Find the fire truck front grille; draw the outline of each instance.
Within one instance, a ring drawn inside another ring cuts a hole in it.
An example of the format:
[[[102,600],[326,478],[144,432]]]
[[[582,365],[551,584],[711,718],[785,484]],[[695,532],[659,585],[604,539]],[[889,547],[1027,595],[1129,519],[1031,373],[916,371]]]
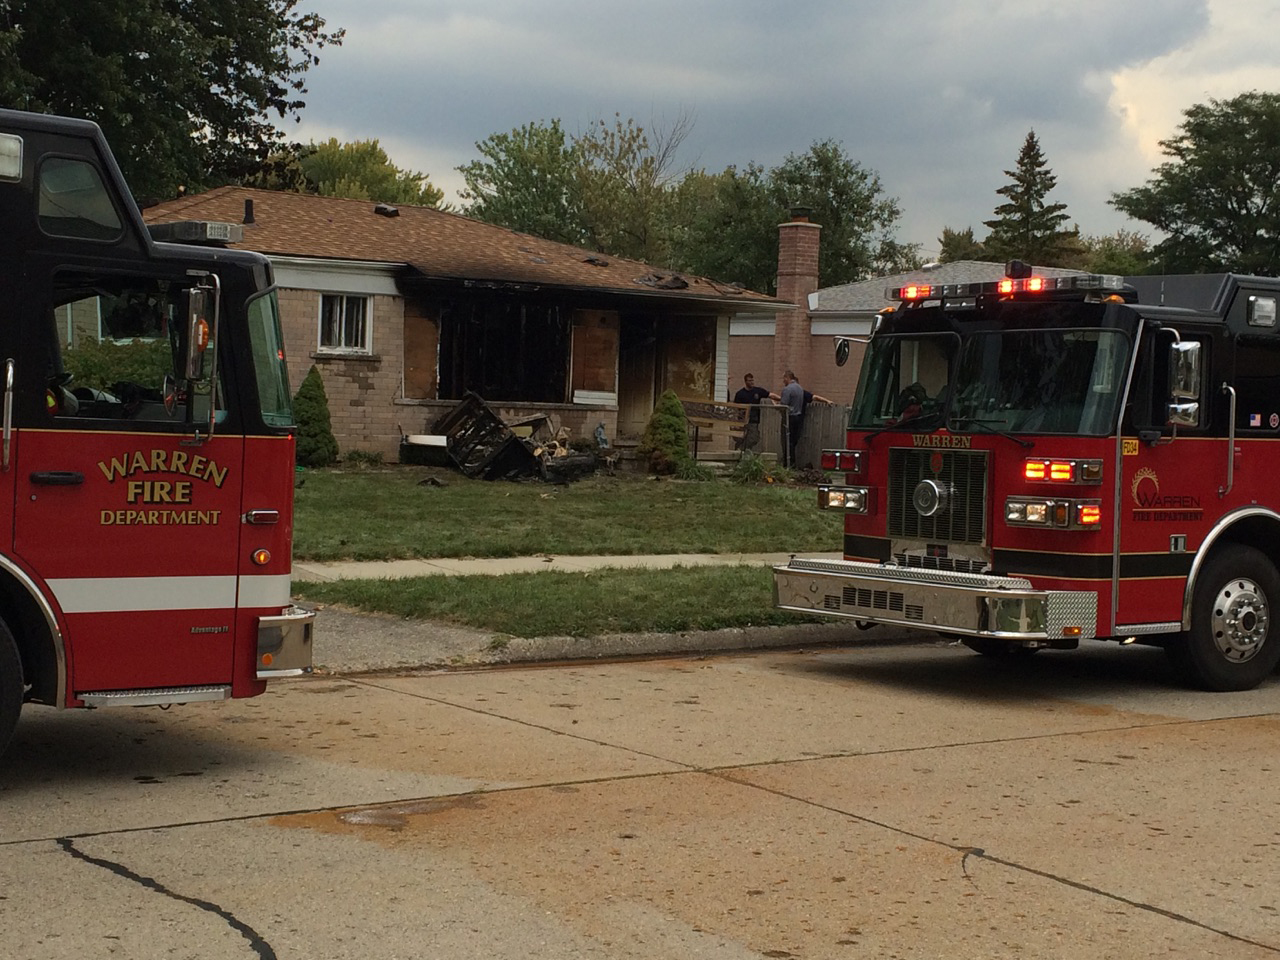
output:
[[[925,556],[914,554],[898,553],[894,555],[895,562],[902,567],[921,569],[950,571],[966,573],[981,574],[986,568],[986,562],[981,560]]]
[[[824,596],[824,609],[835,611],[863,610],[869,614],[878,611],[892,612],[910,621],[924,621],[924,609],[922,605],[907,603],[903,593],[891,590],[846,586],[839,595],[831,594]]]
[[[940,543],[985,544],[987,457],[984,451],[894,448],[890,450],[888,496],[888,528],[891,537]],[[930,516],[922,516],[913,505],[913,493],[923,480],[933,480],[949,488],[947,506]]]

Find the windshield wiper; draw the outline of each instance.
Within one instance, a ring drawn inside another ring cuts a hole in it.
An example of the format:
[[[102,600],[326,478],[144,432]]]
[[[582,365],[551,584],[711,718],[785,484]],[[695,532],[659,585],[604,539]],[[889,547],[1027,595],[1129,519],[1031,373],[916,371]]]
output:
[[[864,437],[864,442],[868,442],[876,436],[887,431],[898,429],[932,419],[937,418],[938,422],[931,427],[927,428],[927,432],[934,432],[942,426],[942,417],[940,411],[930,411],[921,413],[909,418],[886,424],[867,433]]]
[[[1034,447],[1034,442],[1023,439],[1005,430],[993,426],[990,424],[1004,422],[997,420],[986,420],[974,417],[962,416],[953,416],[948,424],[949,429],[955,429],[950,426],[951,422],[957,423],[962,422],[980,427],[983,432],[1004,437],[1028,449]]]

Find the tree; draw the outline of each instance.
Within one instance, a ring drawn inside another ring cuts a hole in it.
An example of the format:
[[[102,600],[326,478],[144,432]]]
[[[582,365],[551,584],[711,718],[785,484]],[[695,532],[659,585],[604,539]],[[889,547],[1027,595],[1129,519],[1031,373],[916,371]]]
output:
[[[566,137],[558,119],[548,122],[530,123],[506,133],[494,134],[475,144],[483,159],[456,168],[463,176],[465,188],[460,194],[464,202],[463,212],[471,217],[550,240],[581,246],[586,245],[589,235],[583,216],[578,177],[581,161],[579,148]]]
[[[692,127],[691,118],[682,114],[670,129],[654,129],[652,136],[631,119],[624,121],[616,113],[612,124],[602,120],[589,125],[587,131],[573,140],[579,162],[577,173],[582,215],[591,246],[599,251],[652,263],[669,263],[670,248],[667,213],[673,179],[672,169],[678,149]]]
[[[673,266],[726,281],[736,281],[761,292],[773,292],[776,285],[779,224],[788,220],[795,206],[807,207],[810,219],[823,227],[818,269],[823,285],[839,284],[913,268],[921,263],[918,246],[898,244],[891,235],[901,212],[895,199],[884,197],[878,175],[852,160],[838,143],[829,140],[814,143],[806,153],[789,155],[782,164],[767,172],[754,164],[742,170],[730,166],[722,174],[690,173],[676,189],[673,209],[682,225],[673,242]]]
[[[320,195],[432,207],[438,206],[444,193],[432,185],[426,174],[395,167],[376,139],[341,143],[334,137],[322,144],[313,144],[302,152],[298,161],[301,172],[312,189]]]
[[[1033,129],[1027,135],[1018,157],[1016,169],[1003,171],[1013,181],[995,191],[1008,199],[995,208],[996,219],[983,222],[991,231],[984,243],[989,259],[999,261],[1018,259],[1033,264],[1049,266],[1061,265],[1078,251],[1077,232],[1062,228],[1069,219],[1065,203],[1047,203],[1046,198],[1056,184],[1056,177],[1048,168]]]
[[[1159,142],[1163,153],[1172,159],[1155,168],[1153,177],[1140,187],[1112,195],[1111,204],[1135,219],[1149,223],[1167,235],[1151,252],[1163,272],[1202,272],[1223,271],[1280,276],[1280,94],[1250,91],[1228,100],[1214,100],[1185,109],[1179,135]]]
[[[671,266],[759,291],[772,291],[776,283],[779,223],[786,219],[785,211],[779,210],[770,195],[766,170],[751,163],[741,170],[731,166],[718,175],[699,170],[690,172],[673,188],[667,214],[669,220],[667,230],[671,244]]]
[[[985,261],[990,259],[982,242],[976,240],[972,226],[960,231],[944,226],[942,235],[938,240],[940,247],[939,262],[946,263],[965,261]]]
[[[1082,267],[1086,272],[1127,276],[1146,274],[1154,271],[1153,253],[1146,235],[1122,229],[1110,235],[1082,237],[1084,260]]]
[[[305,73],[320,61],[316,53],[328,44],[340,44],[345,31],[326,32],[323,17],[295,11],[299,0],[221,0],[215,4],[179,0],[78,0],[73,8],[46,0],[0,0],[0,102],[9,107],[85,117],[100,124],[133,192],[139,197],[171,197],[181,185],[192,191],[240,180],[258,170],[284,137],[273,125],[273,118],[296,116],[305,105]]]
[[[776,203],[783,212],[797,205],[810,208],[810,219],[823,226],[819,258],[819,274],[824,285],[836,285],[911,269],[921,264],[918,246],[898,244],[892,235],[902,211],[896,198],[885,197],[879,175],[853,160],[835,140],[815,142],[804,154],[791,154],[769,174],[770,186]]]

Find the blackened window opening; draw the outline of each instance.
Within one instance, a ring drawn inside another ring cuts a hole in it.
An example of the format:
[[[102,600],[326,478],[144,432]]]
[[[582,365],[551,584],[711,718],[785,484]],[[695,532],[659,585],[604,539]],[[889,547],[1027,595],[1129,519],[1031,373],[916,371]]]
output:
[[[558,307],[496,299],[447,304],[441,311],[440,338],[440,399],[457,400],[470,390],[488,401],[543,403],[566,403],[572,325],[568,313]]]

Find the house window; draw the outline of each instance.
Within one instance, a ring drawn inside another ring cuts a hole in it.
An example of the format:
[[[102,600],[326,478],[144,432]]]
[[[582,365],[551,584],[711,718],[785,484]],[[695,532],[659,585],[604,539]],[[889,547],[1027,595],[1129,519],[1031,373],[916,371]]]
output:
[[[325,294],[321,300],[319,347],[323,351],[370,353],[371,349],[369,323],[369,297]]]

